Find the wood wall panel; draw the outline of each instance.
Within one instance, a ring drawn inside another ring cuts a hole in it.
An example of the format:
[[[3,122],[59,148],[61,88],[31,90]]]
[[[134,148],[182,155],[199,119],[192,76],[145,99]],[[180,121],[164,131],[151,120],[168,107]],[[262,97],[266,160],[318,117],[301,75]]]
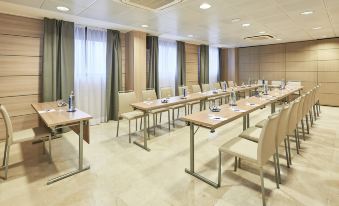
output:
[[[325,99],[321,103],[338,107],[339,105],[339,38],[332,38],[334,39],[329,39],[309,41],[272,45],[241,48],[239,50],[239,65],[240,79],[246,79],[249,75],[258,76],[270,80],[284,76],[286,80],[300,80],[305,87],[305,92],[317,84],[321,84],[322,86],[320,91],[321,97]],[[258,63],[253,63],[257,61],[252,59],[257,57]],[[259,71],[257,71],[256,67],[259,67]],[[259,57],[257,54],[259,50]],[[283,57],[285,53],[285,60]]]
[[[0,35],[0,46],[1,50],[0,51],[0,55],[19,56],[30,56],[37,57],[42,55],[42,42],[41,38],[35,38],[24,36],[23,36],[22,36]]]
[[[190,44],[186,43],[185,45],[186,57],[186,87],[187,85],[190,91],[191,91],[191,85],[199,84],[198,83],[198,45]]]
[[[0,76],[8,76],[29,75],[34,75],[36,76],[41,74],[42,68],[42,58],[40,57],[36,57],[16,56],[0,56]]]
[[[0,99],[0,104],[4,104],[10,114],[14,130],[20,130],[35,127],[39,124],[38,118],[31,106],[31,103],[35,103],[40,100],[42,65],[42,60],[43,24],[43,20],[15,16],[3,14],[0,14]],[[5,129],[2,117],[0,117],[0,141],[5,137]]]

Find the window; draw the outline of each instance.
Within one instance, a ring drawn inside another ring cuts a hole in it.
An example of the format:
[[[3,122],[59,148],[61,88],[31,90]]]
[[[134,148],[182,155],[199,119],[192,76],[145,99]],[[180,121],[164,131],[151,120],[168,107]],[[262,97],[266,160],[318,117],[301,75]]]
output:
[[[219,68],[219,51],[217,47],[211,47],[210,45],[209,50],[209,84],[218,82]]]
[[[173,89],[173,93],[174,95],[175,84],[175,80],[177,68],[177,46],[176,41],[161,39],[159,39],[159,63],[158,67],[159,71],[159,86],[160,88],[165,87],[170,87]]]
[[[106,120],[106,113],[105,115],[106,107],[106,52],[107,34],[106,30],[85,27],[76,24],[74,33],[75,39],[75,89],[74,88],[76,106],[80,109],[91,114],[93,118],[90,123],[92,124],[97,124]]]

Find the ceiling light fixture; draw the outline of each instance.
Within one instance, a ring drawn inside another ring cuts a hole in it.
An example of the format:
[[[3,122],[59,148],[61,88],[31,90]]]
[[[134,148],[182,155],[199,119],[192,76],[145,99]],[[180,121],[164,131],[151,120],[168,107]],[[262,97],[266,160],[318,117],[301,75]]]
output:
[[[242,19],[238,18],[233,19],[230,21],[233,23],[238,22]]]
[[[309,15],[315,13],[312,11],[305,11],[300,14],[304,15]]]
[[[191,38],[194,36],[191,34],[189,34],[188,37]]]
[[[70,10],[70,9],[64,6],[57,6],[57,8],[56,6],[57,10],[64,12],[66,12]]]
[[[279,38],[276,38],[277,41],[281,41],[283,39]]]
[[[265,34],[267,32],[263,31],[258,32],[261,34]]]
[[[327,36],[325,35],[323,36],[321,37],[323,38],[327,38]]]
[[[146,28],[150,27],[149,26],[145,24],[144,24],[142,25],[141,26],[141,27]]]
[[[317,30],[318,30],[322,28],[323,27],[315,27],[312,29]]]
[[[211,6],[211,5],[207,3],[203,3],[200,5],[200,9],[204,9],[205,10],[210,8]]]
[[[242,24],[242,27],[249,27],[251,25],[249,23],[246,23]]]

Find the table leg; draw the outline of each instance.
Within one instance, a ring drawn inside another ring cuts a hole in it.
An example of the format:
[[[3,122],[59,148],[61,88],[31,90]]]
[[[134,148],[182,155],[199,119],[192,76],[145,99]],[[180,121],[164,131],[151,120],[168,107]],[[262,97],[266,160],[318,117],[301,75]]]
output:
[[[247,115],[244,115],[243,118],[243,130],[244,132],[247,128]]]
[[[185,172],[208,184],[216,188],[218,188],[218,184],[202,176],[197,173],[195,173],[194,162],[194,125],[191,121],[190,126],[190,169],[185,169]]]
[[[275,102],[272,102],[271,105],[271,114],[275,113]]]
[[[250,120],[249,115],[251,114],[247,114],[247,118],[246,116],[247,120],[247,128],[251,127],[250,126]]]
[[[142,148],[146,150],[146,151],[150,151],[150,150],[147,146],[147,127],[145,123],[144,126],[144,136],[143,134],[144,138],[144,143],[143,145],[138,142],[134,141],[133,143]],[[147,113],[145,111],[144,116],[144,122],[146,122]]]
[[[48,180],[47,185],[49,185],[56,182],[61,180],[79,173],[90,169],[90,166],[83,167],[83,139],[84,125],[84,121],[80,121],[80,125],[79,140],[79,162],[78,169],[74,171],[68,173]]]

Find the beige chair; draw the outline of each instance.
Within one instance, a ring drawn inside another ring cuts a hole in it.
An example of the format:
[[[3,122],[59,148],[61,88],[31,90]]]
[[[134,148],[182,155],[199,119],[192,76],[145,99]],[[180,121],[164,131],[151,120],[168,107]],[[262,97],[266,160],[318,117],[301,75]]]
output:
[[[301,86],[301,82],[299,81],[287,81],[287,84],[285,85],[290,86]]]
[[[202,88],[202,92],[205,92],[210,91],[210,87],[209,84],[202,84],[201,87]]]
[[[172,110],[172,119],[173,127],[175,127],[175,117],[174,113],[176,109],[177,111],[177,119],[179,118],[180,108],[184,108],[185,110],[185,115],[187,115],[187,109],[186,104],[179,104],[171,106],[168,108]],[[166,88],[161,88],[160,90],[161,98],[169,98],[174,96],[173,93],[173,92],[172,88],[168,87],[164,87]]]
[[[214,90],[216,89],[217,90],[221,89],[221,84],[218,82],[211,84],[211,89]]]
[[[186,89],[187,94],[188,92],[188,87],[186,86],[178,86],[178,94],[179,96],[183,96],[183,89]]]
[[[191,114],[192,114],[193,110],[193,106],[199,104],[200,106],[200,111],[202,110],[202,106],[200,101],[198,100],[196,101],[189,102],[187,103],[188,107],[188,108]],[[192,93],[197,93],[201,92],[201,88],[200,85],[193,85],[191,86],[192,90],[191,88]]]
[[[320,111],[321,113],[320,108],[320,100],[319,96],[320,90],[320,85],[318,85],[316,86],[316,90],[315,101],[317,102],[315,102],[317,110],[317,115],[320,116]]]
[[[230,87],[236,87],[236,83],[235,85],[234,81],[230,80],[227,82],[229,88]]]
[[[148,113],[153,114],[153,122],[154,136],[155,134],[155,129],[157,125],[157,117],[159,113],[160,115],[160,124],[161,126],[161,121],[162,113],[167,112],[168,114],[168,128],[170,132],[170,111],[169,107],[165,107],[160,109],[152,110]],[[157,96],[155,90],[153,89],[148,89],[150,90],[146,90],[142,91],[142,95],[143,101],[150,101],[157,100]]]
[[[280,87],[281,85],[281,81],[278,81],[272,80],[271,83],[272,86],[275,87]]]
[[[141,122],[140,126],[141,128],[142,120],[144,114],[142,111],[138,110],[134,110],[130,105],[137,102],[137,98],[135,92],[133,91],[128,91],[126,92],[119,92],[118,94],[119,104],[118,119],[116,137],[120,136],[119,135],[119,133],[120,119],[124,119],[128,120],[129,124],[129,143],[131,143],[131,120],[136,120],[136,131],[137,129],[137,119],[140,118],[141,118]]]
[[[309,107],[311,99],[311,95],[310,94],[311,92],[310,91],[306,93],[305,96],[303,108],[303,113],[302,115],[304,119],[305,117],[305,121],[307,129],[307,133],[309,134],[309,120],[308,116],[309,112]],[[304,121],[302,118],[302,129],[305,130],[304,125]]]
[[[3,118],[5,124],[6,132],[6,140],[4,153],[4,157],[3,161],[2,168],[6,168],[5,169],[4,179],[7,179],[9,161],[10,147],[15,144],[22,143],[28,141],[41,140],[43,141],[43,145],[44,153],[46,152],[45,147],[45,142],[48,138],[49,146],[49,151],[48,149],[49,158],[50,163],[52,161],[51,152],[51,136],[52,136],[48,128],[43,126],[14,132],[13,129],[12,123],[9,115],[4,105],[0,105],[0,112]]]
[[[307,96],[303,95],[300,98],[299,106],[298,108],[297,123],[297,127],[298,137],[299,135],[299,122],[304,122],[302,121],[303,117],[303,109],[305,105],[305,97]],[[303,138],[304,142],[305,140],[305,132],[304,128],[303,123],[301,123]]]
[[[289,141],[289,137],[294,136],[295,138],[297,154],[299,154],[299,150],[300,146],[299,141],[299,136],[297,131],[298,115],[298,111],[300,103],[300,98],[298,98],[291,103],[291,108],[289,111],[289,118],[287,128],[287,137]],[[291,155],[290,157],[290,165],[291,163]]]
[[[221,159],[222,153],[226,153],[235,156],[235,171],[237,167],[237,158],[241,158],[243,160],[248,161],[254,164],[260,171],[261,185],[261,189],[263,205],[266,205],[265,198],[265,194],[263,168],[269,158],[273,156],[275,170],[276,184],[278,188],[279,186],[276,162],[276,154],[275,156],[276,149],[275,144],[276,138],[276,133],[277,127],[279,120],[279,115],[275,114],[270,116],[264,127],[261,131],[260,136],[258,143],[239,137],[234,138],[223,145],[219,149],[219,159],[218,182],[218,187],[221,183]]]

